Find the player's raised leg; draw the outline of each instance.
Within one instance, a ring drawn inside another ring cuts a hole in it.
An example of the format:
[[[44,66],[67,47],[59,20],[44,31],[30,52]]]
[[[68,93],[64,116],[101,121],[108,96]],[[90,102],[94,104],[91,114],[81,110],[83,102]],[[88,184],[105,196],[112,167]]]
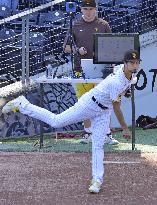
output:
[[[89,118],[94,117],[94,112],[91,112],[89,111],[90,103],[89,104],[88,102],[89,106],[83,105],[78,102],[73,106],[68,109],[65,111],[57,115],[45,109],[38,106],[32,104],[23,96],[19,96],[19,97],[9,102],[3,107],[2,112],[4,113],[20,111],[21,113],[40,120],[46,123],[55,128],[66,126]]]

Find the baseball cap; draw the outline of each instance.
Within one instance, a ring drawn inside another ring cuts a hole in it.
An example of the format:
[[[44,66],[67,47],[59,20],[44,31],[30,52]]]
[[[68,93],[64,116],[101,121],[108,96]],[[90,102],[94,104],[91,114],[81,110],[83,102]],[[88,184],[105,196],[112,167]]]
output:
[[[93,0],[82,0],[81,7],[96,7],[96,2]]]
[[[131,50],[127,51],[124,55],[124,59],[122,60],[126,61],[135,60],[139,60],[140,62],[141,58],[140,60],[140,55],[138,51],[136,50]]]

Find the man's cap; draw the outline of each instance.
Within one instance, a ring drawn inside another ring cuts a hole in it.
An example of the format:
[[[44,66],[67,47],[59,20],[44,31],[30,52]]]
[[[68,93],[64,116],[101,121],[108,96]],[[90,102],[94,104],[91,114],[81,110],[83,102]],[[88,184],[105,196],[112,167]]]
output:
[[[81,7],[96,7],[96,2],[93,0],[82,0]]]
[[[136,50],[131,50],[127,51],[124,55],[124,60],[123,58],[124,61],[135,60],[140,60],[140,55],[138,51]]]

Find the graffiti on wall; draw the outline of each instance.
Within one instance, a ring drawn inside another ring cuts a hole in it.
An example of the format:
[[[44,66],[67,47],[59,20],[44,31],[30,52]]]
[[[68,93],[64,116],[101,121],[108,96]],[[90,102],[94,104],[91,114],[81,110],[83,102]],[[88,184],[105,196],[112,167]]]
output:
[[[1,114],[0,119],[0,137],[3,138],[8,138],[19,137],[28,135],[31,136],[35,135],[40,134],[40,122],[37,120],[21,114],[21,113],[16,112],[18,113],[15,113]],[[55,113],[60,113],[65,110],[72,106],[77,100],[74,89],[73,88],[70,84],[45,84],[44,86],[43,107]],[[26,95],[27,99],[33,104],[38,105],[40,105],[40,91],[38,90],[34,90]],[[58,129],[57,130],[57,131],[82,130],[83,128],[82,123],[79,123],[71,125]],[[43,124],[44,133],[54,132],[56,130],[55,129],[44,123]]]

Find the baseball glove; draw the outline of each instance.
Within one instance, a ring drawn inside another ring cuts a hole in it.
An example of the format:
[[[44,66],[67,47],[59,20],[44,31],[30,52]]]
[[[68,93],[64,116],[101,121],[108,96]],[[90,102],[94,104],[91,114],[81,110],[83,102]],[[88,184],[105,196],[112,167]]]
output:
[[[131,89],[128,89],[124,95],[126,98],[130,98],[131,96]]]

